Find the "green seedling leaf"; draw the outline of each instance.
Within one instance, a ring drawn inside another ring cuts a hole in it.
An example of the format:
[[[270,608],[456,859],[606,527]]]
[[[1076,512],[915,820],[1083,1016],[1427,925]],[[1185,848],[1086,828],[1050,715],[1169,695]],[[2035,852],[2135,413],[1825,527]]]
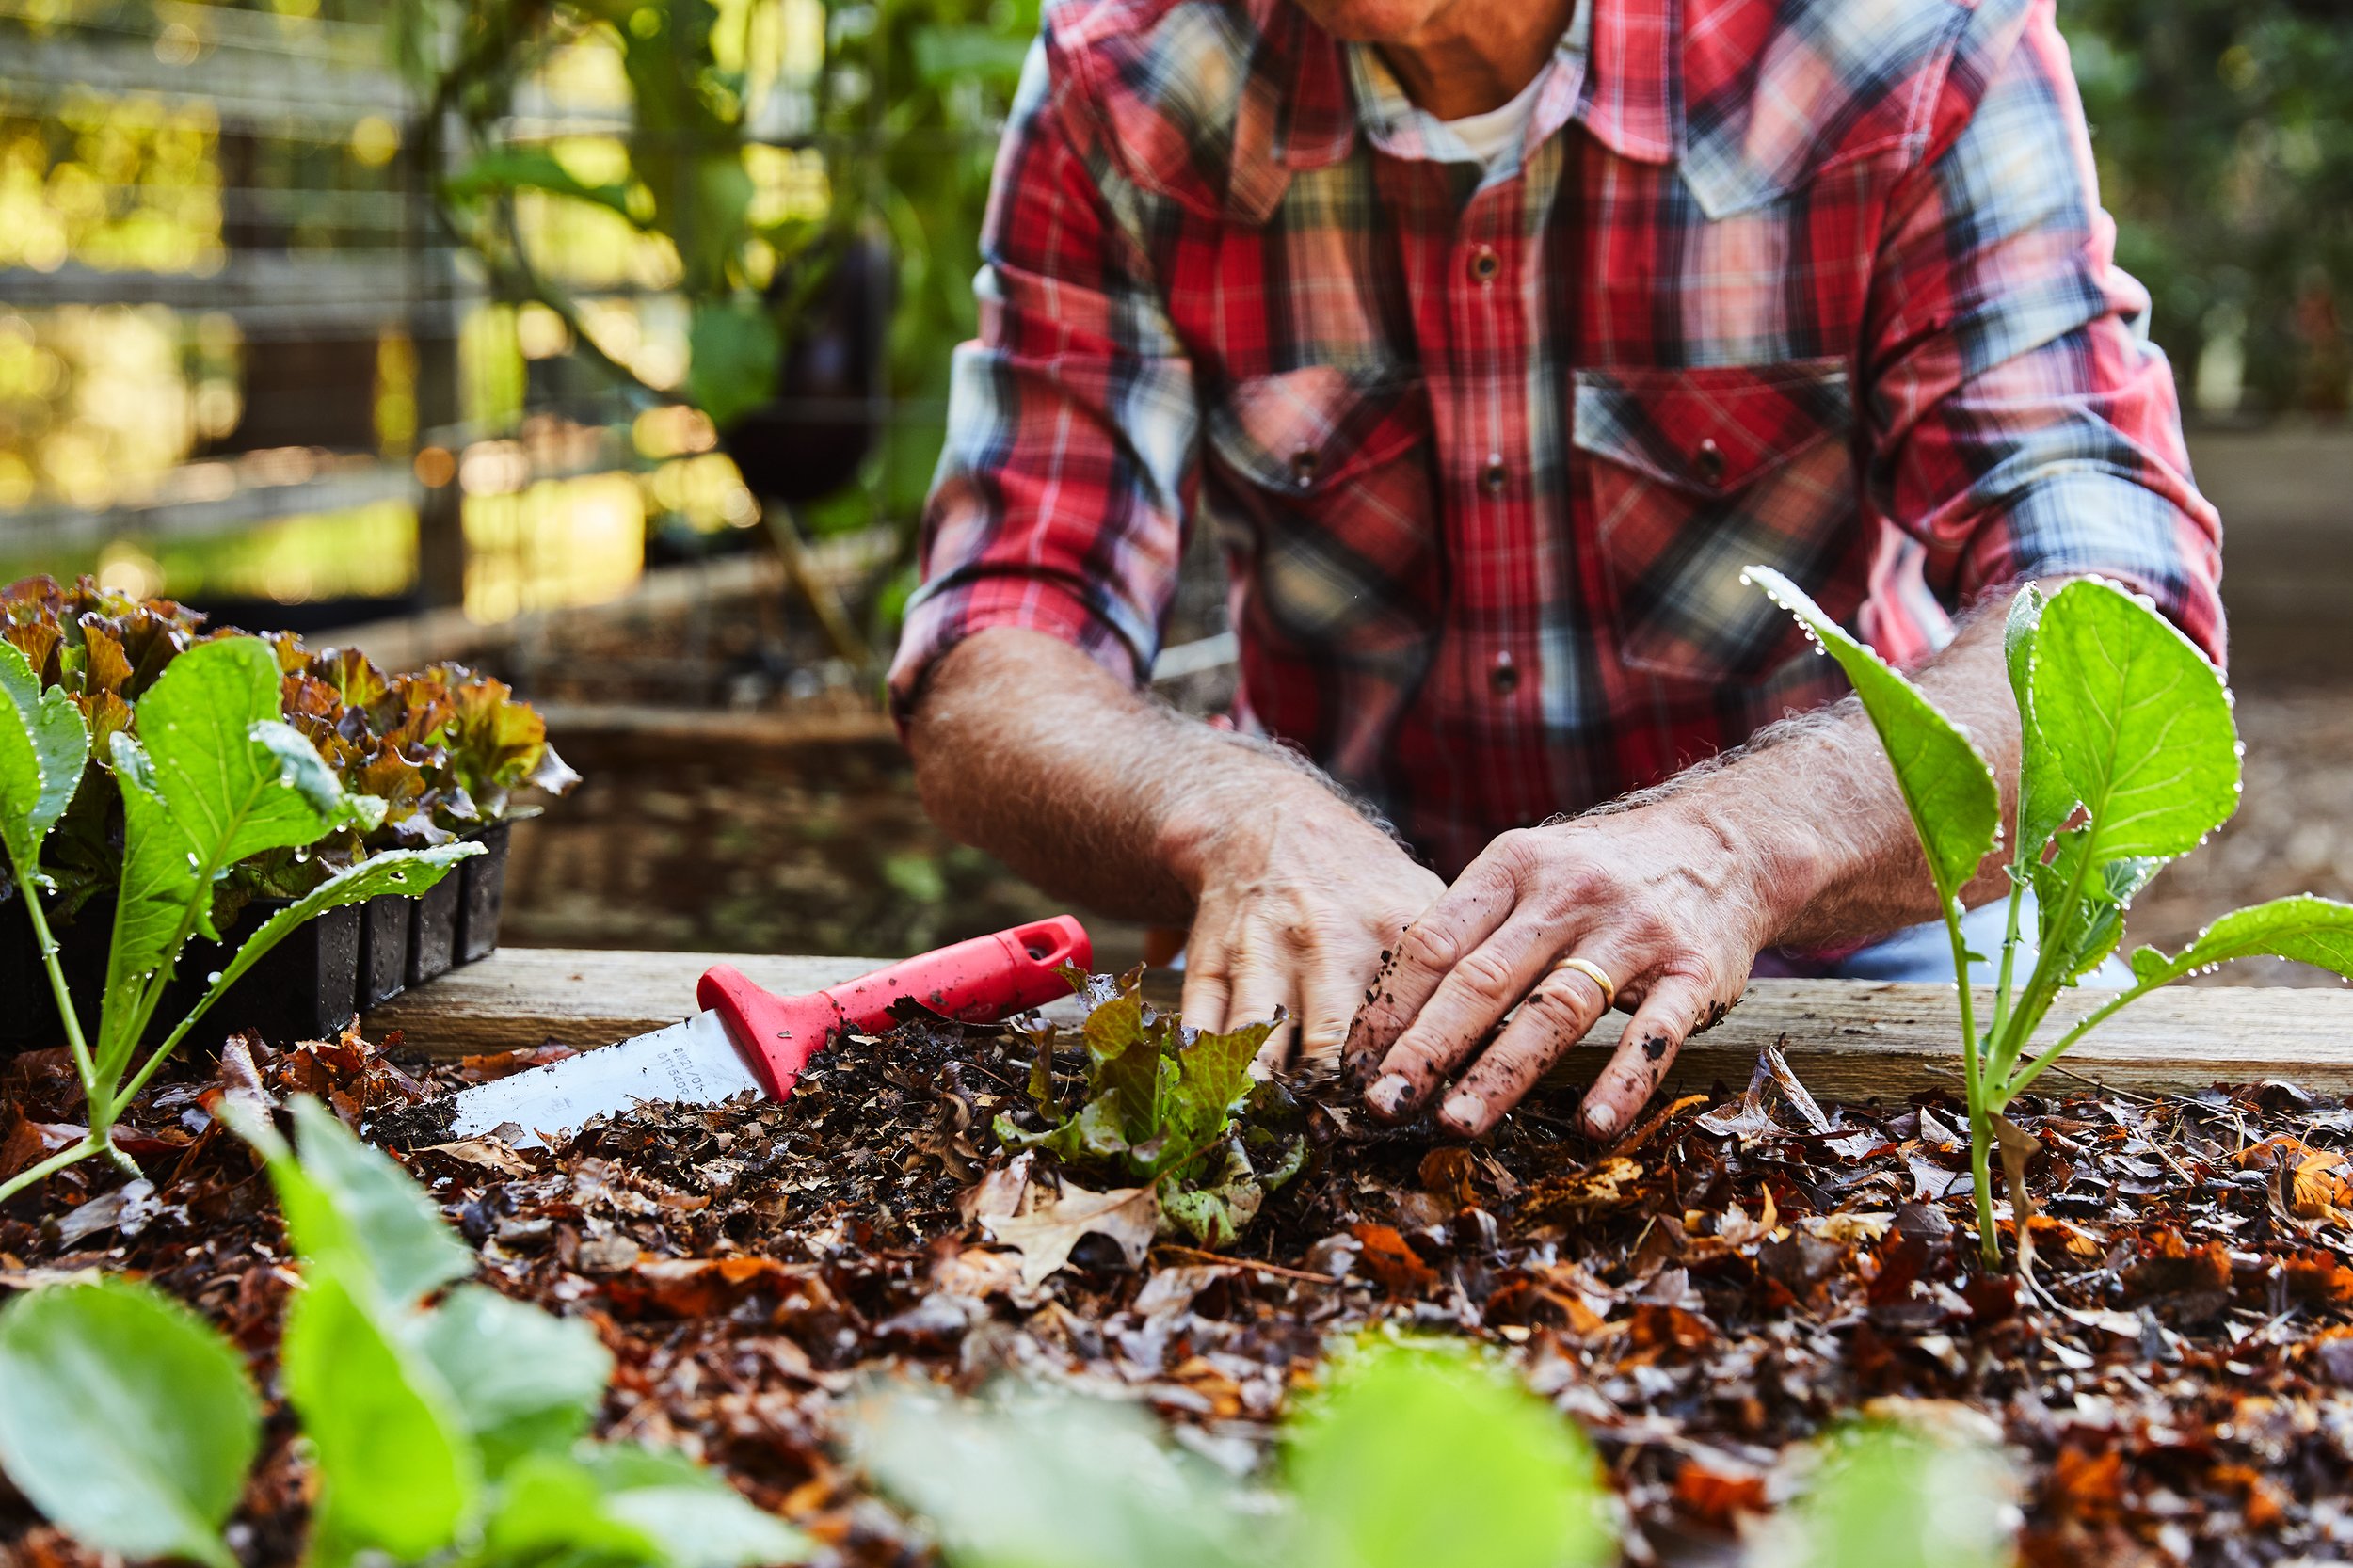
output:
[[[1162,1441],[1155,1425],[1133,1406],[1043,1387],[1000,1384],[980,1399],[955,1400],[912,1384],[863,1404],[850,1419],[859,1457],[883,1491],[931,1520],[949,1561],[962,1568],[1239,1568],[1286,1562],[1279,1527],[1245,1508],[1238,1483]]]
[[[1259,1212],[1267,1192],[1239,1144],[1228,1142],[1222,1161],[1213,1174],[1196,1181],[1169,1181],[1161,1192],[1161,1211],[1167,1222],[1203,1246],[1214,1249],[1233,1245]]]
[[[2085,879],[2082,904],[2069,919],[2062,917],[2068,893],[2091,837],[2089,828],[2074,828],[2058,834],[2057,853],[2046,862],[2033,864],[2028,874],[2037,895],[2040,946],[2056,951],[2057,984],[2073,984],[2107,958],[2121,939],[2124,910],[2167,862],[2154,856],[2111,861]]]
[[[235,1131],[263,1155],[279,1193],[289,1234],[304,1261],[336,1272],[349,1286],[395,1309],[408,1308],[432,1290],[473,1272],[473,1256],[443,1222],[435,1204],[392,1158],[358,1140],[319,1100],[304,1095],[290,1103],[300,1148],[298,1160],[264,1117],[233,1100],[223,1103],[223,1114]]]
[[[2219,673],[2184,634],[2157,614],[2109,583],[2081,579],[2063,587],[2043,612],[2036,639],[2031,682],[2036,724],[2090,819],[2089,856],[2096,867],[2123,858],[2177,856],[2191,850],[2235,811],[2241,773],[2230,701]]]
[[[1925,852],[1931,876],[1942,900],[1949,906],[1974,876],[1997,840],[2000,815],[1999,791],[1990,766],[1972,740],[1908,680],[1822,613],[1805,593],[1776,570],[1756,565],[1743,573],[1796,617],[1847,673],[1881,741]]]
[[[170,966],[192,932],[216,937],[210,914],[215,881],[235,862],[274,849],[308,846],[341,824],[340,790],[306,741],[279,722],[280,677],[270,646],[251,637],[227,637],[196,646],[175,658],[137,704],[138,739],[119,732],[110,743],[125,811],[123,867],[110,949],[98,1060],[106,1077],[119,1075],[152,1012],[157,977]]]
[[[2218,919],[2175,956],[2169,958],[2154,948],[2143,947],[2130,960],[2137,978],[2143,986],[2153,986],[2219,963],[2252,956],[2277,956],[2327,968],[2342,976],[2353,977],[2353,904],[2305,895],[2278,899],[2233,912]]]
[[[1252,1023],[1227,1032],[1196,1033],[1176,1053],[1177,1076],[1167,1097],[1166,1125],[1179,1142],[1198,1148],[1221,1132],[1250,1086],[1249,1067],[1267,1039],[1282,1020]]]
[[[459,1413],[480,1450],[485,1475],[494,1480],[525,1454],[562,1454],[585,1431],[611,1376],[612,1358],[587,1322],[559,1318],[480,1286],[460,1287],[416,1322],[410,1340],[455,1396]]]
[[[754,1564],[800,1562],[816,1556],[815,1544],[800,1532],[752,1504],[717,1474],[680,1456],[630,1445],[596,1445],[581,1448],[575,1461],[600,1489],[604,1515],[636,1531],[656,1548],[650,1560],[669,1568],[750,1568]]]
[[[1811,1568],[2000,1568],[2015,1560],[2003,1520],[2010,1509],[2012,1488],[1998,1455],[1985,1447],[1932,1435],[1925,1431],[1875,1421],[1844,1429],[1827,1442],[1823,1466],[1812,1487],[1780,1526],[1790,1545],[1772,1560],[1806,1563]]]
[[[291,1304],[281,1352],[281,1370],[289,1400],[301,1416],[321,1481],[312,1560],[343,1562],[366,1550],[383,1551],[401,1560],[416,1560],[449,1546],[475,1507],[480,1488],[480,1463],[454,1395],[425,1358],[388,1331],[366,1301],[368,1287],[350,1283],[334,1265],[313,1260],[306,1267],[304,1287]]]
[[[1044,1133],[1024,1133],[1000,1113],[998,1128],[1000,1140],[1014,1147],[1036,1147],[1045,1149],[1067,1163],[1110,1160],[1129,1151],[1120,1110],[1120,1096],[1116,1090],[1108,1090],[1082,1106],[1077,1114]]]
[[[2016,841],[2012,847],[2014,862],[2030,866],[2039,862],[2041,852],[2070,816],[2078,803],[2063,770],[2035,720],[2032,687],[2032,660],[2040,619],[2047,600],[2038,586],[2028,583],[2012,598],[2005,626],[2005,655],[2008,673],[2021,721],[2022,745]]]
[[[143,1284],[100,1279],[35,1290],[0,1315],[0,1467],[47,1518],[88,1546],[136,1560],[178,1557],[220,1568],[236,1568],[218,1532],[238,1499],[260,1440],[259,1408],[242,1360],[219,1335],[187,1309]]]
[[[1096,1055],[1089,1084],[1096,1098],[1091,1103],[1115,1106],[1122,1136],[1128,1146],[1148,1143],[1163,1129],[1163,1089],[1170,1075],[1165,1069],[1159,1032],[1139,1031],[1122,1048],[1107,1055]],[[1095,1050],[1095,1027],[1089,1023],[1089,1050]]]
[[[504,1479],[484,1526],[481,1558],[488,1562],[519,1563],[575,1561],[612,1564],[661,1562],[660,1547],[644,1531],[607,1514],[596,1478],[584,1465],[560,1453],[534,1453],[521,1457]]]
[[[382,851],[329,877],[326,882],[271,914],[244,942],[229,964],[213,980],[176,1032],[184,1034],[250,969],[284,939],[327,910],[387,895],[416,897],[430,889],[463,860],[488,852],[484,844],[456,841],[428,849]],[[364,802],[370,797],[350,797]]]
[[[0,844],[21,878],[28,882],[38,873],[40,846],[72,801],[89,754],[89,735],[78,707],[63,690],[43,691],[39,677],[22,652],[11,644],[0,641],[0,696],[5,696],[8,718],[0,720]]]
[[[1562,1568],[1612,1561],[1614,1550],[1597,1461],[1576,1426],[1480,1361],[1433,1348],[1386,1347],[1343,1371],[1329,1400],[1292,1431],[1286,1469],[1297,1497],[1300,1537],[1295,1560],[1313,1568],[1422,1568],[1436,1562],[1477,1563],[1482,1568]]]

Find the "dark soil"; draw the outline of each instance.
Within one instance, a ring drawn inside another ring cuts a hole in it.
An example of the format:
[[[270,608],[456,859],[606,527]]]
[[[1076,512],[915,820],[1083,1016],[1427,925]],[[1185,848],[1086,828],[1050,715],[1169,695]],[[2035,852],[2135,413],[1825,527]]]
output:
[[[2028,1103],[2016,1117],[2045,1147],[2031,1168],[2035,1287],[1977,1270],[1960,1111],[1943,1099],[1822,1110],[1771,1060],[1747,1091],[1666,1105],[1607,1151],[1569,1131],[1570,1099],[1542,1091],[1483,1145],[1369,1127],[1342,1101],[1307,1090],[1317,1155],[1229,1257],[1162,1245],[1140,1272],[1095,1236],[1036,1294],[963,1217],[958,1199],[1000,1159],[989,1124],[1018,1100],[1032,1048],[1004,1032],[914,1024],[819,1057],[790,1103],[649,1111],[598,1125],[552,1153],[472,1140],[403,1156],[480,1254],[484,1280],[594,1324],[619,1362],[600,1427],[700,1454],[857,1565],[923,1560],[921,1537],[867,1492],[833,1448],[834,1422],[856,1380],[893,1368],[970,1388],[1001,1368],[1047,1370],[1160,1411],[1194,1448],[1236,1467],[1255,1463],[1329,1339],[1381,1321],[1489,1341],[1599,1443],[1631,1519],[1634,1562],[1729,1562],[1744,1520],[1786,1496],[1791,1448],[1840,1413],[1880,1402],[2004,1440],[2024,1481],[2031,1563],[2341,1561],[2353,1548],[2344,1481],[2353,1468],[2352,1111],[2278,1083],[2160,1101],[2095,1094]],[[148,1095],[132,1122],[152,1189],[87,1164],[0,1216],[0,1287],[16,1289],[85,1267],[141,1272],[214,1318],[248,1352],[265,1389],[291,1273],[267,1184],[203,1108],[208,1084],[198,1070]],[[513,1069],[530,1057],[411,1070],[350,1038],[254,1057],[273,1093],[320,1092],[350,1121],[371,1121],[436,1089]],[[72,1074],[56,1056],[34,1056],[0,1077],[0,1172],[74,1132]],[[245,1504],[236,1548],[256,1568],[297,1557],[306,1504],[282,1414]],[[0,1487],[0,1559],[57,1568],[87,1561]]]

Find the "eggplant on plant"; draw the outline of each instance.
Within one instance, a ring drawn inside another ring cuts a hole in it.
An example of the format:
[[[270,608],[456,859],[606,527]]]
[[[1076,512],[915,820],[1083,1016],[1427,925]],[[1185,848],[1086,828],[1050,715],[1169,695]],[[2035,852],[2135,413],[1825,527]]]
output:
[[[208,982],[202,996],[141,1063],[134,1063],[187,943],[199,935],[216,941],[215,888],[241,860],[278,850],[300,851],[341,830],[381,817],[381,802],[346,792],[308,739],[281,720],[278,663],[267,645],[256,638],[231,635],[200,643],[179,654],[136,701],[136,728],[109,732],[107,761],[123,795],[124,832],[121,870],[97,1038],[85,1037],[40,897],[41,846],[81,786],[91,751],[91,731],[71,696],[44,686],[16,646],[0,641],[0,840],[37,942],[87,1105],[85,1137],[0,1184],[0,1201],[73,1163],[103,1153],[126,1169],[136,1169],[111,1139],[117,1118],[222,994],[288,935],[325,910],[386,894],[419,895],[481,845],[463,843],[382,853],[332,874],[264,920]]]
[[[2120,1010],[2170,981],[2235,958],[2276,955],[2353,977],[2353,905],[2308,895],[2278,899],[2223,915],[2175,955],[2144,946],[2130,956],[2133,983],[2047,1040],[2038,1034],[2060,991],[2077,984],[2118,949],[2125,909],[2165,863],[2194,849],[2236,811],[2242,771],[2230,695],[2218,671],[2190,641],[2145,602],[2103,579],[2075,579],[2049,597],[2029,583],[2011,600],[2006,630],[2007,666],[2022,727],[2019,791],[2009,832],[2008,925],[1998,960],[1970,952],[1961,923],[1962,891],[2004,837],[1999,784],[1978,746],[1911,682],[1830,618],[1780,572],[1753,566],[1743,575],[1789,611],[1845,670],[1886,752],[1921,843],[1950,938],[1959,999],[1980,1253],[1988,1267],[2000,1259],[1992,1207],[1990,1160],[2001,1114],[2070,1048]],[[1973,989],[1976,964],[1995,965],[1991,1016],[1980,1030]],[[2023,928],[2026,891],[2034,891],[2037,927],[2030,944]]]

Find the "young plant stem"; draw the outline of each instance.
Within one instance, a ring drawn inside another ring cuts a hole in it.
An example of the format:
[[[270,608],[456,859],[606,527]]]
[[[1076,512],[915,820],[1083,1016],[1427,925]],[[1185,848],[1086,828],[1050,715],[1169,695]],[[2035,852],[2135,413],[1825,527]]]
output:
[[[2055,999],[2060,984],[2058,955],[2071,945],[2067,939],[2053,939],[2042,942],[2024,993],[2005,1021],[2005,1032],[1992,1044],[1990,1071],[1993,1080],[2006,1080]],[[2058,908],[2042,910],[2041,930],[2053,938],[2065,938],[2073,929],[2081,910],[2084,889],[2093,860],[2088,850],[2081,856]]]
[[[120,1166],[129,1159],[113,1146],[108,1132],[111,1118],[102,1122],[98,1112],[101,1099],[105,1098],[61,968],[58,946],[46,920],[30,873],[22,868],[10,868],[38,945],[90,1116],[89,1131],[83,1141],[0,1185],[0,1201],[60,1169],[104,1150]],[[135,1162],[129,1166],[133,1176],[138,1175]]]
[[[1997,1112],[2005,1110],[2062,1055],[2084,1036],[2125,1006],[2148,994],[2155,986],[2144,984],[2121,992],[2074,1025],[1998,1091],[1992,1108]]]
[[[72,1000],[58,956],[59,948],[49,927],[30,875],[19,869],[13,876],[30,923],[86,1098],[95,1096],[97,1081],[95,1065]]]
[[[280,933],[279,936],[264,943],[258,934],[238,950],[229,968],[229,979],[212,984],[186,1016],[180,1021],[112,1098],[115,1114],[130,1105],[161,1064],[171,1056],[180,1044],[232,981],[269,952],[287,933]]]
[[[14,1195],[59,1171],[101,1152],[104,1146],[93,1136],[86,1136],[83,1140],[11,1177],[0,1182],[0,1203],[4,1203]]]
[[[1995,991],[1993,1015],[1988,1030],[1989,1054],[1998,1051],[2004,1044],[2013,999],[2015,955],[2019,945],[2025,882],[2023,862],[2025,853],[2023,849],[2011,866],[2012,886],[2008,899],[2007,922]]]
[[[1973,983],[1966,941],[1953,901],[1945,899],[1945,918],[1951,945],[1964,1048],[1966,1097],[1971,1128],[1972,1175],[1979,1233],[1981,1260],[1988,1269],[1998,1267],[2000,1259],[1998,1238],[1994,1230],[1989,1157],[1992,1135],[1991,1119],[1987,1105],[1989,1087],[1987,1066],[1975,1026]]]

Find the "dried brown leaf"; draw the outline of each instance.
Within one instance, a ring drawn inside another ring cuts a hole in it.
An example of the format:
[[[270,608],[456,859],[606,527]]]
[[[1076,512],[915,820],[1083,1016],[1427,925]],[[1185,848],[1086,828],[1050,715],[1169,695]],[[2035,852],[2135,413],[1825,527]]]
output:
[[[1093,1192],[1065,1183],[1060,1197],[1017,1215],[979,1215],[980,1222],[993,1238],[1021,1253],[1023,1287],[1034,1288],[1066,1264],[1071,1251],[1085,1234],[1100,1234],[1117,1244],[1131,1268],[1142,1266],[1160,1219],[1157,1190],[1149,1186]]]

